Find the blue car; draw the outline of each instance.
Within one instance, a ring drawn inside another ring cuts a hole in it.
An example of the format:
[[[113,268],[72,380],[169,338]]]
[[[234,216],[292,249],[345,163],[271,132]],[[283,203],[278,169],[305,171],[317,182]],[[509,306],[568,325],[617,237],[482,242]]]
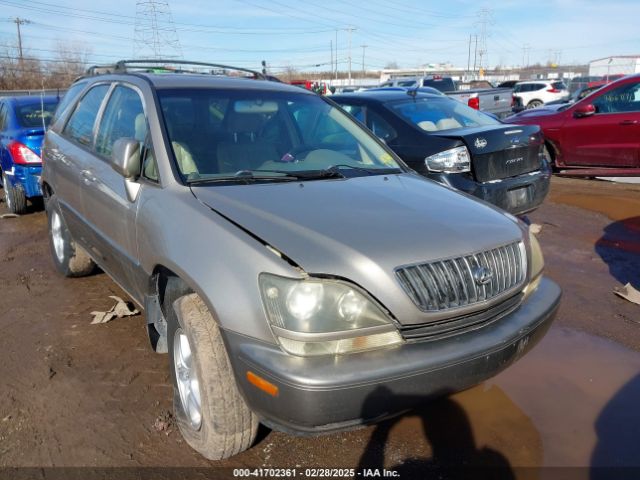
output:
[[[19,97],[0,97],[0,168],[2,183],[5,193],[5,201],[10,212],[18,214],[25,213],[27,208],[27,199],[36,204],[40,203],[42,196],[39,180],[42,168],[41,147],[45,131],[55,111],[59,100],[57,96],[23,96]]]

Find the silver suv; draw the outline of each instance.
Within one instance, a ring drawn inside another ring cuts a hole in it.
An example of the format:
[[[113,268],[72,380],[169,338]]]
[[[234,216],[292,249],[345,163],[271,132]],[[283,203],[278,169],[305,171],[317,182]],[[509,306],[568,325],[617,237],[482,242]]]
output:
[[[84,77],[71,86],[45,138],[43,180],[53,262],[62,275],[87,275],[98,265],[146,311],[149,337],[157,352],[168,352],[174,388],[175,413],[186,442],[209,459],[223,459],[251,447],[259,421],[273,428],[296,433],[325,432],[376,421],[413,407],[431,397],[467,388],[499,372],[533,346],[547,332],[562,295],[558,286],[542,275],[543,259],[538,242],[515,217],[413,173],[384,144],[331,101],[307,91],[250,74],[250,78],[200,65],[171,68],[121,62],[108,73]]]

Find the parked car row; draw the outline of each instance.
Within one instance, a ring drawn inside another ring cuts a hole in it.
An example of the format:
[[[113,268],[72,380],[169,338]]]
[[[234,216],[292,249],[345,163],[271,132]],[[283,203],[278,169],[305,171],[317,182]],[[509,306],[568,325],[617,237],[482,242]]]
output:
[[[225,459],[252,446],[259,422],[290,433],[321,433],[373,422],[415,407],[431,397],[461,390],[492,376],[522,356],[542,338],[555,316],[561,295],[559,287],[543,275],[543,257],[537,241],[522,221],[498,208],[430,180],[410,168],[390,147],[395,147],[425,175],[466,175],[470,183],[539,169],[542,137],[537,127],[512,128],[442,95],[396,91],[334,97],[344,106],[300,88],[268,80],[255,71],[248,78],[202,74],[182,61],[177,69],[140,68],[145,62],[120,62],[107,73],[94,73],[74,82],[58,108],[45,135],[41,178],[53,264],[67,277],[87,275],[98,265],[146,312],[150,343],[158,353],[168,353],[176,421],[188,444],[209,459]],[[516,156],[502,152],[507,143]]]
[[[506,117],[512,113],[512,97],[510,89],[492,87],[488,82],[476,81],[465,84],[459,84],[450,77],[437,75],[429,75],[418,77],[403,77],[395,78],[381,84],[379,88],[401,88],[412,89],[433,88],[462,103],[474,109],[489,113],[499,118]]]

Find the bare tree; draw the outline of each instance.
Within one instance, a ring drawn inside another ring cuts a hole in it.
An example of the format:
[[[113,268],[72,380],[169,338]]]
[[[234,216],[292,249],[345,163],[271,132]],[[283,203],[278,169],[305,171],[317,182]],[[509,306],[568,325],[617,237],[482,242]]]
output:
[[[7,46],[0,50],[0,88],[4,90],[29,89],[40,88],[43,75],[43,67],[40,60],[32,56],[25,50],[22,57],[20,59],[17,46]]]
[[[48,88],[67,88],[76,78],[84,73],[88,65],[88,60],[91,54],[91,48],[86,44],[79,42],[67,42],[59,40],[56,44],[54,58],[47,63],[48,77]]]

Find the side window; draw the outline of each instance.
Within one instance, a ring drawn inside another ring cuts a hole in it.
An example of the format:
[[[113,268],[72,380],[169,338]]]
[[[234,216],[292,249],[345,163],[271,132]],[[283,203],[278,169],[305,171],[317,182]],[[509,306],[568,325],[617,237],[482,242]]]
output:
[[[159,177],[157,169],[157,166],[153,149],[150,145],[145,145],[142,153],[143,157],[142,166],[142,173],[143,177],[155,182],[159,182]]]
[[[109,84],[102,84],[94,87],[88,91],[80,101],[63,130],[63,134],[83,145],[90,146],[92,142],[93,127],[101,104],[109,88]]]
[[[127,137],[134,138],[140,142],[144,142],[147,135],[147,124],[141,99],[137,92],[130,88],[119,85],[114,89],[112,94],[109,99],[99,126],[96,141],[96,149],[97,153],[105,157],[110,157],[112,152],[113,145],[116,140]]]
[[[611,113],[634,112],[640,111],[640,83],[625,84],[604,94],[599,96],[592,102],[596,109],[596,113]]]
[[[397,137],[397,133],[393,128],[387,121],[382,118],[382,116],[368,108],[367,113],[367,127],[379,138],[387,142],[392,140]]]
[[[7,111],[6,104],[2,103],[0,103],[0,131],[2,131],[6,129]]]
[[[72,102],[86,85],[86,82],[80,82],[75,84],[74,84],[68,89],[66,93],[61,100],[58,105],[51,123],[55,123],[59,117],[63,112]]]
[[[349,105],[345,104],[340,106],[342,107],[342,108],[357,119],[357,120],[364,123],[364,109],[362,106],[356,105]]]

